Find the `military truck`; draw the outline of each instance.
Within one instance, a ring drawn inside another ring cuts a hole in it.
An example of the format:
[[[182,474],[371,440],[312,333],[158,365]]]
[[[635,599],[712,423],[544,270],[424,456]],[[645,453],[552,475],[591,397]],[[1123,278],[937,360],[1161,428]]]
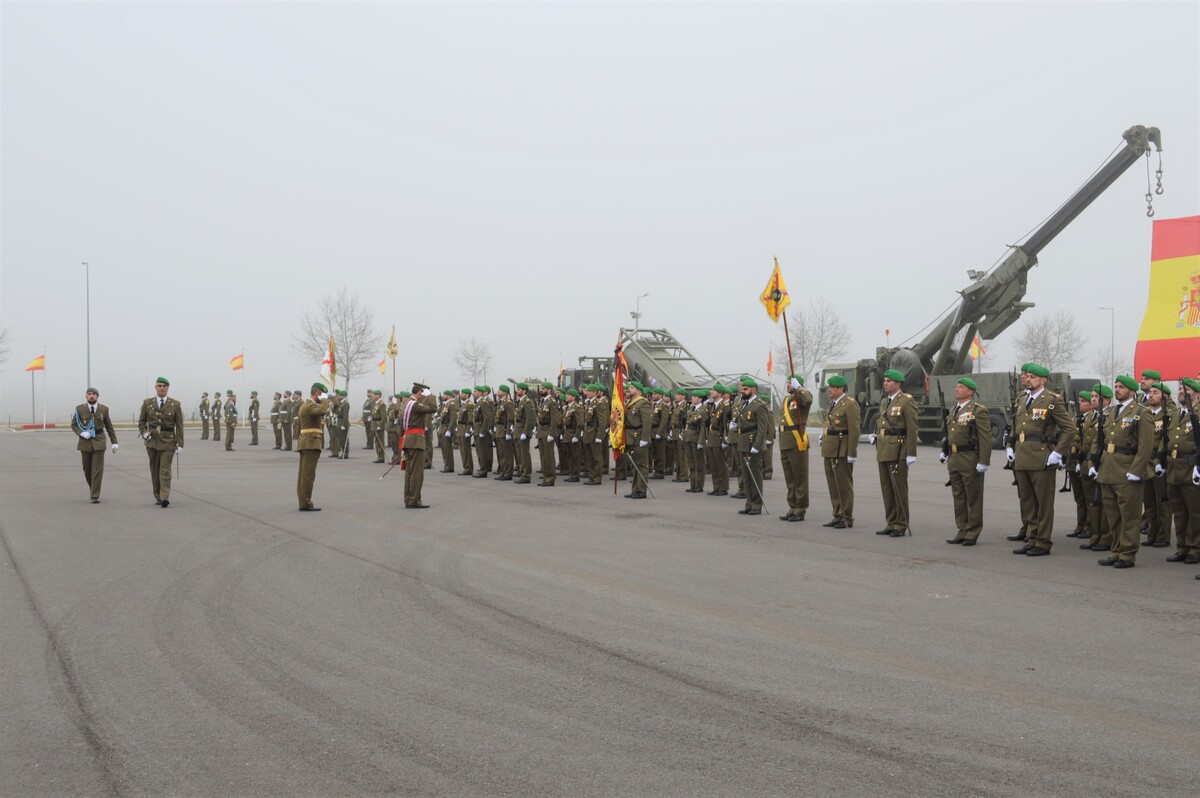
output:
[[[1123,134],[1124,144],[1061,206],[1022,243],[1011,245],[1009,253],[998,266],[987,271],[968,270],[969,284],[959,292],[961,299],[921,340],[911,346],[877,347],[874,358],[864,358],[852,363],[830,364],[823,367],[816,401],[823,411],[828,401],[826,386],[829,375],[839,374],[847,379],[847,394],[855,396],[862,407],[862,432],[874,432],[884,372],[894,368],[905,375],[904,389],[918,400],[919,439],[930,445],[942,438],[943,412],[937,401],[937,385],[941,384],[948,403],[952,401],[954,380],[971,370],[970,347],[976,337],[990,341],[1014,323],[1034,303],[1024,301],[1029,271],[1038,263],[1038,254],[1110,185],[1143,156],[1149,158],[1152,146],[1159,154],[1161,168],[1161,135],[1157,127],[1132,126]],[[1009,403],[1016,380],[1010,372],[970,374],[981,388],[989,408]],[[1070,375],[1056,374],[1050,384],[1066,389],[1071,385]],[[994,440],[998,443],[1001,429]]]

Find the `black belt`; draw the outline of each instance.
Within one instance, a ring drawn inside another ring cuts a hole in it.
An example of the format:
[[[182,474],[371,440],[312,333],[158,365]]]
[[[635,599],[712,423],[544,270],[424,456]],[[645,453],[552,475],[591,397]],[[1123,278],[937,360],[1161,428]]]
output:
[[[1026,442],[1047,442],[1045,435],[1034,433],[1023,433],[1024,437],[1020,439]]]
[[[906,436],[906,430],[885,430],[883,434],[886,436]]]
[[[784,431],[796,431],[800,429],[799,425],[784,425],[783,427]]]
[[[1137,447],[1112,446],[1112,452],[1124,455],[1135,455],[1137,452]]]
[[[962,445],[952,444],[950,446],[952,453],[967,452],[978,452],[978,444],[966,444]]]
[[[834,436],[844,436],[848,434],[848,431],[842,430],[828,430],[824,433],[827,435]]]

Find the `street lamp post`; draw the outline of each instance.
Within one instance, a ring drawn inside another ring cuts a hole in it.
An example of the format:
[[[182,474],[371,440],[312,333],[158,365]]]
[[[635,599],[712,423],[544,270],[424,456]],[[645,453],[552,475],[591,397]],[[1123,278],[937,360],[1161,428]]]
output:
[[[1111,307],[1098,307],[1102,310],[1108,310],[1110,313],[1110,378],[1108,383],[1111,387],[1115,381],[1115,371],[1116,367],[1115,352],[1115,308]]]
[[[87,328],[86,332],[87,348],[87,386],[91,388],[92,384],[90,369],[90,267],[88,262],[83,262],[85,269],[85,281],[86,297],[85,301],[86,307],[86,322]]]
[[[635,334],[640,328],[640,299],[647,297],[650,293],[646,293],[637,297],[635,301],[635,311],[630,314],[635,322]]]

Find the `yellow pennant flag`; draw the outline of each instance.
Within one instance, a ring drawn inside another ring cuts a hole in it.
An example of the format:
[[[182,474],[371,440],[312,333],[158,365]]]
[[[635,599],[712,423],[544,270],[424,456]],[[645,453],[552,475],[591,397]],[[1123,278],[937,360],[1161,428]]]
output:
[[[770,280],[761,295],[760,300],[766,309],[768,315],[773,322],[777,322],[785,309],[790,303],[790,298],[785,284],[781,275],[777,257]]]
[[[380,370],[381,374],[385,374],[386,368],[386,357],[380,361],[377,365]]]

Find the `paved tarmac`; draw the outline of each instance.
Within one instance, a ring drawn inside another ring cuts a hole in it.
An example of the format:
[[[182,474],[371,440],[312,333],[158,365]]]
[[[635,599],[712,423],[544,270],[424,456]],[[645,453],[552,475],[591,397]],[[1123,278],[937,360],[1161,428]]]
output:
[[[102,503],[91,505],[70,433],[0,432],[0,794],[7,796],[314,796],[376,794],[474,796],[1182,796],[1200,784],[1200,583],[1196,567],[1164,563],[1170,549],[1143,549],[1133,570],[1112,571],[1062,535],[1073,527],[1069,496],[1062,496],[1052,557],[1014,557],[1005,536],[1019,525],[1008,472],[988,474],[987,525],[975,549],[945,545],[953,519],[936,450],[923,447],[912,477],[913,538],[882,538],[879,487],[873,461],[858,470],[856,528],[831,532],[820,459],[813,455],[812,506],[806,523],[781,523],[782,472],[765,486],[771,516],[739,517],[740,500],[682,493],[684,485],[652,481],[657,500],[613,498],[611,484],[517,485],[427,471],[424,496],[431,510],[403,510],[400,469],[381,481],[357,429],[348,461],[321,460],[315,498],[323,513],[296,512],[296,456],[238,440],[236,452],[190,434],[168,510],[153,504],[145,456],[131,431],[107,461]]]

